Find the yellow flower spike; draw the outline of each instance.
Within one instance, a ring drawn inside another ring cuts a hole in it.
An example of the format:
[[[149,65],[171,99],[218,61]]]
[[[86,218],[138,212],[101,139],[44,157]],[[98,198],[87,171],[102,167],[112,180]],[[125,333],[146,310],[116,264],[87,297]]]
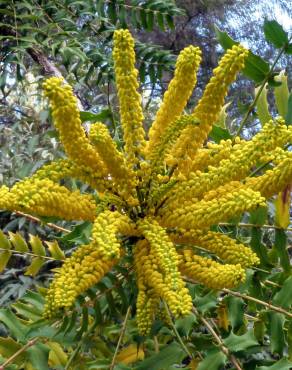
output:
[[[107,188],[111,186],[110,182],[102,177],[98,177],[91,168],[84,166],[77,166],[73,161],[66,159],[59,159],[43,166],[33,174],[32,178],[43,179],[48,178],[54,182],[58,182],[61,180],[68,178],[73,178],[78,179],[89,185],[96,190],[103,191]]]
[[[96,204],[93,196],[86,194],[82,194],[78,191],[71,192],[66,188],[55,183],[47,179],[28,178],[15,184],[11,189],[9,195],[10,199],[13,200],[6,208],[12,211],[21,211],[31,213],[35,213],[42,216],[58,217],[67,220],[84,220],[93,221],[96,213]]]
[[[286,186],[292,183],[292,152],[286,152],[286,156],[271,170],[267,170],[264,175],[256,177],[251,177],[246,180],[246,186],[250,187],[258,191],[267,199],[283,190]]]
[[[182,130],[188,126],[193,126],[199,125],[198,119],[193,115],[182,115],[181,117],[169,124],[160,140],[149,155],[149,159],[151,159],[152,163],[152,172],[158,172],[160,168],[170,152],[172,147],[180,135]]]
[[[206,232],[203,232],[199,230],[191,230],[185,235],[184,233],[180,234],[175,234],[170,236],[171,240],[177,244],[196,245],[205,249],[215,254],[225,262],[233,264],[240,264],[242,268],[246,268],[255,265],[259,264],[259,260],[257,256],[250,248],[223,234],[210,231]]]
[[[230,218],[240,214],[246,211],[250,211],[259,206],[265,206],[265,198],[263,198],[259,192],[254,191],[249,188],[240,188],[226,194],[220,198],[215,198],[208,201],[202,200],[194,203],[191,201],[187,201],[176,208],[168,210],[166,205],[160,210],[161,218],[160,224],[165,227],[178,227],[188,229],[207,228],[216,223],[226,221]]]
[[[136,306],[137,310],[136,318],[137,322],[138,329],[141,335],[149,335],[153,322],[154,322],[155,314],[159,305],[159,297],[155,296],[156,295],[151,295],[147,292],[145,290],[139,289],[138,293]]]
[[[146,145],[145,134],[142,123],[144,118],[141,103],[141,97],[137,90],[138,88],[138,82],[137,80],[138,72],[135,66],[134,40],[128,30],[119,29],[114,32],[114,40],[113,55],[117,89],[120,106],[120,115],[123,132],[123,136],[125,144],[125,154],[127,162],[130,166],[135,166],[139,163],[139,158],[143,157]]]
[[[172,195],[176,202],[180,203],[184,199],[201,198],[203,194],[228,182],[234,180],[240,180],[247,176],[253,166],[259,162],[264,154],[269,152],[278,146],[282,146],[291,140],[292,134],[292,130],[287,126],[281,117],[273,121],[268,122],[260,132],[254,136],[252,140],[248,141],[240,141],[231,148],[229,157],[220,161],[220,165],[215,167],[210,166],[206,172],[192,172],[188,174],[188,179],[179,183],[173,187],[170,197],[171,199]]]
[[[107,210],[96,217],[93,227],[92,232],[93,244],[95,245],[101,256],[103,256],[108,259],[111,259],[119,257],[120,249],[120,244],[117,238],[116,234],[119,233],[128,235],[132,235],[135,231],[135,226],[132,222],[127,216],[123,215],[118,212],[112,212]]]
[[[151,253],[154,255],[161,270],[167,277],[171,282],[174,288],[177,286],[177,282],[179,275],[177,267],[178,263],[177,255],[173,244],[169,238],[165,230],[159,225],[157,221],[150,219],[145,218],[138,224],[138,228],[145,237],[149,243],[151,247]]]
[[[159,262],[154,254],[152,254],[151,249],[146,240],[141,240],[136,245],[134,252],[135,267],[138,275],[138,285],[139,289],[153,289],[153,292],[167,303],[175,317],[189,313],[192,307],[192,302],[187,288],[180,275],[178,277],[176,289],[172,286],[170,279],[159,270]]]
[[[193,113],[201,123],[198,127],[187,127],[183,132],[173,149],[172,156],[175,160],[188,156],[194,159],[194,154],[207,138],[212,126],[218,119],[221,110],[224,104],[224,99],[227,93],[228,88],[230,84],[235,78],[237,74],[244,66],[244,62],[249,52],[241,45],[235,45],[226,52],[213,72],[213,76],[205,89],[202,97],[196,107]]]
[[[208,258],[202,257],[198,255],[193,254],[192,250],[184,250],[181,252],[182,258],[179,267],[182,274],[212,289],[234,288],[240,283],[245,281],[245,272],[242,268],[240,264],[233,265],[227,264],[223,265],[212,260]]]
[[[148,158],[153,158],[153,152],[158,144],[160,146],[160,141],[169,125],[177,119],[182,113],[189,99],[196,84],[197,78],[196,78],[199,65],[201,61],[201,52],[198,47],[188,46],[180,52],[176,63],[174,76],[169,85],[167,90],[164,95],[162,103],[156,115],[156,117],[149,131],[149,145],[147,149]]]
[[[0,187],[0,209],[13,210],[15,210],[16,202],[15,196],[12,194],[7,186],[4,185]]]
[[[52,116],[54,120],[54,124],[60,135],[60,140],[64,146],[65,151],[69,158],[73,160],[77,164],[83,166],[88,166],[94,170],[97,176],[105,176],[106,172],[105,167],[99,156],[90,143],[82,127],[77,106],[77,99],[73,94],[72,87],[64,84],[62,78],[52,77],[45,81],[43,85],[45,96],[48,97],[52,111]]]
[[[209,166],[218,166],[223,159],[227,159],[229,157],[232,150],[232,142],[229,138],[228,140],[221,140],[219,144],[217,144],[210,142],[207,143],[207,148],[203,148],[198,150],[195,157],[189,160],[186,164],[187,168],[180,167],[181,171],[187,176],[199,170],[203,170]]]
[[[116,262],[116,260],[104,260],[101,254],[96,250],[95,246],[93,243],[81,246],[73,253],[71,257],[66,259],[62,267],[57,272],[53,281],[50,286],[46,296],[46,302],[44,312],[44,316],[48,318],[52,317],[61,308],[70,308],[73,304],[78,296],[79,295],[95,284],[111,269]]]
[[[107,167],[110,174],[113,178],[118,187],[124,189],[123,194],[126,199],[130,196],[133,196],[135,191],[136,181],[134,172],[126,165],[124,156],[117,148],[116,144],[113,140],[106,126],[103,123],[99,122],[92,125],[90,129],[89,139],[96,149],[103,161]],[[128,193],[128,197],[124,194]]]

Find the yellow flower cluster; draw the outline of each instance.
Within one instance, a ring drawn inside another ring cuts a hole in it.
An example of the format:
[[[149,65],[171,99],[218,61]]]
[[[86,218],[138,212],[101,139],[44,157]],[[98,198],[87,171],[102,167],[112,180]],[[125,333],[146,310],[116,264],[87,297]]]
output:
[[[181,253],[180,269],[181,273],[193,279],[198,282],[203,284],[212,289],[232,288],[245,280],[245,272],[239,263],[235,265],[231,264],[227,264],[223,265],[212,260],[208,258],[205,258],[195,254],[190,250],[183,250]]]
[[[175,208],[168,208],[167,205],[160,210],[161,218],[160,223],[165,227],[179,227],[187,229],[198,229],[207,228],[221,221],[226,221],[232,217],[239,215],[246,211],[254,209],[259,206],[265,206],[265,198],[260,195],[262,193],[254,191],[249,188],[240,188],[226,193],[219,198],[214,198],[210,200],[201,200],[194,203],[187,200],[181,203],[177,202]]]
[[[80,115],[77,106],[77,100],[73,93],[72,88],[68,85],[64,85],[62,79],[56,77],[52,77],[45,82],[43,86],[45,92],[45,96],[49,98],[51,108],[55,126],[59,133],[61,142],[63,143],[65,151],[69,158],[73,160],[78,165],[88,166],[94,170],[96,175],[102,176],[107,174],[106,169],[98,154],[94,149],[87,138],[84,130],[81,125]]]
[[[118,212],[112,212],[108,210],[99,214],[96,218],[94,222],[92,231],[93,243],[102,256],[110,260],[114,258],[118,258],[120,255],[120,244],[117,238],[116,234],[119,233],[125,235],[131,235],[135,234],[135,224],[125,215],[123,215]]]
[[[143,156],[144,154],[146,144],[145,139],[145,133],[143,127],[143,120],[144,118],[141,103],[141,97],[137,90],[139,85],[137,80],[138,72],[135,66],[135,62],[134,41],[129,31],[121,29],[116,31],[114,34],[114,44],[113,53],[116,82],[120,106],[120,114],[121,124],[123,131],[125,144],[124,148],[127,162],[131,166],[139,164],[139,157]]]
[[[228,50],[222,58],[218,66],[213,70],[213,76],[207,85],[204,92],[193,113],[201,123],[198,127],[187,127],[182,133],[173,150],[172,156],[175,162],[176,161],[181,158],[187,158],[189,155],[192,159],[199,148],[207,138],[212,126],[217,120],[224,103],[224,99],[227,93],[228,87],[235,78],[237,74],[244,66],[244,61],[249,53],[242,45],[234,45],[232,48]]]
[[[137,316],[142,317],[144,310],[142,303],[147,299],[147,295],[149,292],[155,301],[155,297],[164,300],[175,317],[186,314],[191,311],[192,304],[192,300],[179,272],[177,272],[175,286],[173,284],[172,280],[162,269],[160,265],[160,261],[153,252],[147,240],[141,240],[136,245],[134,252],[135,268],[136,268],[139,292],[142,291],[140,298],[141,302],[137,308]],[[147,320],[142,322],[143,331],[148,332],[150,319],[148,314]],[[151,310],[152,319],[153,321],[155,310]],[[176,257],[178,261],[178,254]]]
[[[12,211],[19,210],[24,212],[33,213],[43,216],[48,216],[58,217],[67,220],[83,220],[94,221],[96,214],[96,204],[92,195],[88,194],[82,194],[78,191],[71,192],[65,187],[57,184],[48,179],[31,178],[17,183],[11,188],[9,194],[5,188],[6,193],[4,199],[4,208]],[[0,199],[0,208],[2,208],[2,202]]]
[[[31,178],[45,179],[48,178],[52,181],[57,182],[64,179],[69,178],[73,178],[78,179],[85,183],[89,185],[93,188],[100,191],[104,191],[109,185],[108,181],[101,177],[96,176],[92,169],[89,167],[76,165],[71,160],[65,159],[60,159],[45,165],[38,170]]]
[[[182,50],[178,57],[175,68],[175,74],[169,85],[167,90],[164,95],[162,103],[158,111],[155,119],[149,131],[148,157],[152,159],[153,155],[152,151],[156,151],[156,146],[160,144],[161,138],[163,138],[165,131],[182,113],[189,99],[196,84],[197,79],[196,77],[198,68],[201,61],[201,50],[197,47],[189,46]]]
[[[111,270],[116,261],[114,259],[110,261],[104,258],[96,248],[92,242],[91,244],[81,246],[74,252],[70,258],[66,259],[61,269],[58,269],[55,277],[46,295],[46,302],[44,310],[44,316],[48,318],[52,317],[59,308],[70,308],[80,293],[85,291],[99,281],[100,281],[103,276]]]
[[[155,314],[157,313],[158,309],[159,301],[159,297],[154,295],[154,296],[150,295],[148,291],[146,294],[146,290],[140,285],[136,303],[137,309],[137,324],[139,331],[141,335],[148,335],[150,331],[155,318]]]
[[[229,85],[243,67],[248,51],[238,44],[228,51],[221,60],[205,90],[203,96],[191,115],[182,115],[196,81],[196,73],[201,58],[199,49],[191,46],[183,50],[178,58],[174,75],[146,141],[143,126],[143,116],[135,66],[134,42],[128,30],[117,30],[114,35],[114,61],[124,146],[119,150],[105,125],[101,123],[93,124],[88,138],[82,128],[76,101],[71,87],[65,85],[62,79],[50,78],[44,84],[45,95],[49,98],[53,118],[68,158],[53,162],[40,169],[30,178],[18,182],[10,189],[4,186],[0,187],[0,208],[62,218],[68,220],[87,220],[93,222],[92,237],[89,244],[79,247],[58,271],[48,291],[45,312],[46,317],[53,317],[59,309],[71,307],[77,296],[96,283],[127,254],[133,255],[138,288],[137,307],[138,327],[142,334],[149,334],[154,319],[163,307],[168,307],[175,317],[189,313],[192,306],[192,299],[182,277],[189,277],[213,289],[236,286],[245,279],[245,268],[258,264],[258,257],[246,246],[222,234],[210,231],[211,226],[265,205],[267,199],[285,189],[292,181],[292,153],[283,148],[292,141],[292,128],[286,126],[281,118],[268,122],[252,140],[235,139],[203,145],[213,124],[218,118]],[[72,191],[57,182],[68,177],[73,177],[92,186],[88,194]],[[204,256],[193,253],[197,249],[203,250]],[[268,171],[264,164],[267,159],[271,161]]]
[[[259,264],[259,259],[255,253],[253,253],[251,249],[233,239],[232,239],[225,235],[220,233],[210,231],[206,232],[193,230],[180,230],[180,234],[175,234],[171,236],[171,240],[177,244],[190,245],[196,245],[212,253],[213,253],[225,262],[236,265],[236,264],[240,264],[244,268]]]

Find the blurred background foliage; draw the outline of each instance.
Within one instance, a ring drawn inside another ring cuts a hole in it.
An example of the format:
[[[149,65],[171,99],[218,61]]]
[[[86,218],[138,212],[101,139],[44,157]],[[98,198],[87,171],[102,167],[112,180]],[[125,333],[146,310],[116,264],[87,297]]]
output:
[[[88,241],[91,225],[87,223],[66,223],[55,220],[39,219],[0,211],[1,246],[8,245],[7,251],[1,251],[2,271],[0,278],[0,361],[9,358],[20,350],[20,354],[5,369],[110,369],[113,358],[117,369],[206,369],[287,370],[292,367],[292,282],[290,262],[291,228],[286,232],[275,223],[275,205],[270,201],[268,214],[259,211],[227,225],[219,225],[218,230],[250,244],[261,258],[261,267],[249,270],[247,281],[236,291],[215,292],[189,282],[195,308],[193,314],[174,323],[169,317],[169,326],[158,320],[154,325],[151,337],[142,339],[138,334],[135,322],[135,277],[131,269],[131,261],[125,259],[122,264],[80,299],[71,313],[52,325],[42,320],[41,314],[44,301],[42,287],[47,285],[52,269],[60,264],[61,257],[49,243],[57,239],[60,250],[69,255],[76,246]],[[184,0],[171,1],[151,0],[68,1],[50,0],[0,0],[0,184],[10,185],[29,175],[46,162],[63,155],[47,106],[41,96],[41,82],[50,75],[62,76],[73,86],[78,99],[85,126],[98,119],[108,124],[117,142],[120,136],[117,98],[114,84],[111,54],[113,33],[116,28],[128,27],[137,39],[136,50],[147,127],[172,76],[176,56],[183,47],[192,44],[199,45],[203,53],[203,63],[199,72],[198,85],[190,101],[192,106],[198,99],[230,37],[241,42],[262,59],[256,63],[257,74],[241,75],[233,85],[226,101],[228,113],[210,136],[215,141],[233,136],[246,115],[242,135],[248,138],[258,131],[261,125],[258,105],[254,104],[255,87],[267,82],[267,100],[272,116],[278,115],[274,92],[277,87],[276,75],[283,69],[288,77],[288,89],[291,90],[292,73],[291,60],[291,47],[285,51],[272,71],[271,66],[279,52],[264,26],[264,18],[275,19],[291,34],[292,16],[290,2],[286,0],[261,1],[205,0],[200,1]],[[31,235],[38,235],[43,246],[38,248],[30,243]],[[27,249],[22,253],[19,239],[26,243]],[[73,188],[83,185],[72,182],[67,185]],[[292,112],[291,101],[286,123]]]

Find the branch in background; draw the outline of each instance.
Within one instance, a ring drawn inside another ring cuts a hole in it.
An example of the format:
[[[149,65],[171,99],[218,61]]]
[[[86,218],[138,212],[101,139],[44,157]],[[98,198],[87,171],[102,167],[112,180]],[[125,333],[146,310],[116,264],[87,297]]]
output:
[[[228,349],[224,344],[222,340],[218,334],[215,331],[210,323],[199,313],[197,309],[193,306],[192,311],[206,327],[210,333],[214,338],[218,344],[221,350],[229,359],[231,363],[232,363],[236,370],[242,370],[242,368],[237,360],[234,355],[230,353]]]

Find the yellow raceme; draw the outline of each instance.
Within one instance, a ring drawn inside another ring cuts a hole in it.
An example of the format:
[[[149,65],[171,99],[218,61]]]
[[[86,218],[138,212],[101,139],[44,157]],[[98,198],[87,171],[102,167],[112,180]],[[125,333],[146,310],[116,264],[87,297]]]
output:
[[[123,140],[118,147],[105,124],[98,122],[91,125],[88,138],[82,127],[76,99],[71,88],[58,78],[50,78],[44,82],[45,96],[49,99],[53,120],[65,150],[66,157],[43,166],[31,177],[18,182],[10,189],[5,186],[0,187],[0,209],[19,211],[68,220],[88,221],[92,223],[92,231],[88,244],[79,246],[57,271],[48,290],[44,315],[48,318],[55,316],[60,309],[70,309],[79,295],[98,282],[119,262],[129,267],[132,260],[137,284],[137,324],[141,334],[148,335],[155,320],[167,306],[175,318],[190,313],[192,306],[192,298],[185,282],[189,278],[212,289],[234,288],[245,280],[245,269],[259,264],[259,258],[248,246],[223,234],[209,230],[214,226],[265,205],[268,198],[284,190],[292,181],[292,154],[284,148],[292,141],[292,126],[287,127],[282,118],[271,120],[250,140],[236,138],[218,143],[206,142],[209,133],[221,112],[229,85],[243,67],[248,51],[238,44],[227,51],[214,71],[201,99],[191,114],[185,114],[184,110],[194,87],[201,56],[199,49],[193,46],[185,48],[178,57],[173,78],[166,92],[148,135],[144,132],[141,99],[138,89],[138,72],[135,66],[134,40],[128,30],[119,30],[114,33],[113,55]],[[81,188],[83,192],[71,190],[68,178],[74,178],[90,186]]]
[[[172,152],[172,156],[180,166],[181,158],[183,164],[183,158],[189,156],[193,158],[199,148],[207,138],[212,126],[217,120],[224,103],[224,99],[227,93],[229,85],[235,78],[237,74],[244,66],[244,62],[249,52],[242,45],[235,45],[226,52],[220,61],[219,65],[214,70],[211,78],[205,89],[202,97],[193,112],[196,117],[200,121],[200,125],[195,127],[188,127],[183,131],[181,136],[174,147]]]
[[[101,176],[106,175],[106,169],[98,154],[93,148],[85,134],[85,132],[81,125],[81,120],[77,105],[77,100],[73,93],[72,88],[68,85],[63,83],[62,78],[52,77],[44,82],[43,84],[45,95],[49,99],[55,126],[59,133],[61,142],[63,143],[65,151],[69,158],[73,160],[77,164],[83,166],[88,166],[94,170],[96,175]]]
[[[92,244],[80,246],[72,255],[69,259],[68,257],[62,267],[58,270],[46,296],[46,303],[44,311],[44,316],[48,318],[52,317],[60,308],[70,308],[73,304],[78,296],[99,281],[113,266],[116,262],[114,259],[110,260],[104,258],[96,249],[93,243]]]
[[[114,32],[114,40],[113,55],[117,89],[120,107],[120,113],[121,123],[125,144],[124,150],[126,155],[127,163],[132,166],[139,164],[139,158],[144,155],[146,143],[145,138],[145,133],[142,125],[144,117],[141,104],[141,97],[137,90],[139,85],[137,79],[138,71],[135,67],[135,62],[134,41],[129,31],[121,29]]]
[[[193,279],[198,282],[203,284],[212,289],[232,288],[236,287],[239,283],[244,282],[245,278],[245,272],[239,263],[235,265],[226,264],[224,265],[205,257],[200,256],[195,254],[190,250],[183,250],[181,253],[181,262],[179,266],[182,274],[188,277]]]
[[[179,55],[176,64],[174,76],[169,85],[167,90],[164,95],[162,103],[156,115],[156,117],[149,131],[149,142],[147,150],[149,159],[152,159],[155,155],[156,147],[164,136],[165,132],[169,125],[173,123],[182,113],[193,90],[197,80],[196,76],[201,60],[201,52],[199,48],[191,46],[184,48]]]
[[[212,253],[213,253],[225,262],[236,265],[236,264],[240,264],[244,268],[259,264],[259,259],[255,253],[248,247],[225,235],[220,233],[210,231],[204,232],[200,230],[181,230],[179,234],[175,234],[171,236],[171,240],[177,244],[188,245],[193,245],[198,246]]]
[[[21,211],[29,213],[34,213],[42,216],[55,217],[67,220],[84,220],[93,221],[96,214],[96,203],[93,197],[89,194],[82,194],[78,191],[71,192],[66,188],[55,183],[48,179],[41,179],[33,178],[21,181],[15,184],[8,193],[6,188],[4,188],[5,196],[4,200],[6,203],[5,208],[12,211]]]

